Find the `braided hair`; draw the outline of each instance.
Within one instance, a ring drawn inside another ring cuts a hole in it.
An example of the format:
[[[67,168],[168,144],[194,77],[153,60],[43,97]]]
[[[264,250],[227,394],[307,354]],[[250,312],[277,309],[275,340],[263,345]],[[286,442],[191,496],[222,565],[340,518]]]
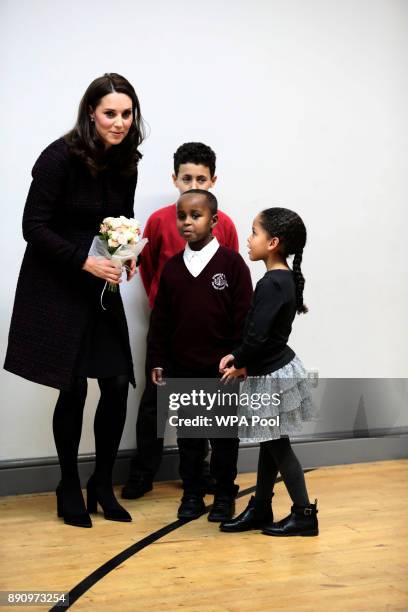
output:
[[[306,229],[304,223],[297,213],[285,208],[273,207],[262,211],[259,216],[259,223],[271,238],[278,237],[280,242],[280,252],[285,259],[290,255],[294,255],[292,269],[295,282],[296,296],[296,309],[299,314],[308,312],[308,309],[303,302],[303,293],[305,282],[301,269],[301,265],[304,247],[306,243]]]

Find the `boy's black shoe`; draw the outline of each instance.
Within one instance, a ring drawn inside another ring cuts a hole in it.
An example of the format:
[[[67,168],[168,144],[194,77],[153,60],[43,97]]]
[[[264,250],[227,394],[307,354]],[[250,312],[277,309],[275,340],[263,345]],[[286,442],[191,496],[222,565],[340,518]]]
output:
[[[204,502],[202,496],[193,493],[187,494],[189,493],[183,495],[178,511],[178,518],[183,519],[196,519],[200,517],[206,510]]]
[[[212,508],[207,519],[211,522],[221,522],[230,520],[234,514],[235,510],[235,499],[239,489],[239,485],[234,485],[233,492],[230,494],[221,493],[215,494],[214,501]]]
[[[136,499],[142,497],[146,493],[152,490],[153,486],[152,481],[141,474],[130,477],[122,489],[121,496],[124,499]]]
[[[262,533],[266,535],[275,536],[317,536],[319,532],[318,528],[317,509],[317,500],[315,500],[315,504],[310,504],[307,506],[299,506],[295,504],[291,507],[291,513],[282,520],[267,526],[263,528]]]
[[[253,529],[261,529],[265,526],[273,521],[273,515],[271,505],[271,500],[264,500],[256,506],[255,497],[252,495],[247,506],[242,513],[232,520],[224,522],[220,525],[220,530],[224,532],[241,532]]]
[[[228,521],[234,515],[235,509],[235,497],[224,495],[226,496],[221,495],[219,496],[215,496],[213,505],[211,510],[208,516],[208,521],[213,522],[219,522]]]

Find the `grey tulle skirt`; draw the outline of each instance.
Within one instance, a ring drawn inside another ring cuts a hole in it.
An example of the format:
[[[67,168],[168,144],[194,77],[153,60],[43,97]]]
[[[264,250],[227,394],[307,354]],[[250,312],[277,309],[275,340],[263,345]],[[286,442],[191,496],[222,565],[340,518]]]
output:
[[[242,443],[262,442],[302,432],[303,423],[317,420],[317,411],[312,400],[310,383],[305,369],[300,359],[296,355],[287,365],[269,374],[260,376],[251,376],[241,383],[238,416],[247,418],[239,418],[238,435]],[[248,399],[248,405],[244,404],[243,398]]]

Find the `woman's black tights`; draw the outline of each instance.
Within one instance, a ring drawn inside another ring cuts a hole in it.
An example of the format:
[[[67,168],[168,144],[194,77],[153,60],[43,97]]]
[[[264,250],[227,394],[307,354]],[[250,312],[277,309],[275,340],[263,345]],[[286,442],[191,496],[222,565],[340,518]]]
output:
[[[290,496],[294,504],[302,506],[310,505],[303,470],[291,446],[289,438],[283,437],[281,438],[260,443],[255,500],[259,504],[265,503],[270,501],[278,472],[280,473]]]
[[[112,479],[112,472],[124,427],[126,416],[127,400],[129,381],[127,374],[114,377],[97,379],[101,393],[95,416],[94,425],[96,455],[95,472],[95,480],[111,485]],[[61,477],[64,488],[77,488],[79,483],[79,477],[77,461],[78,451],[81,436],[84,408],[87,392],[87,379],[83,377],[77,377],[68,391],[61,391],[55,409],[53,419],[53,432],[61,469]]]

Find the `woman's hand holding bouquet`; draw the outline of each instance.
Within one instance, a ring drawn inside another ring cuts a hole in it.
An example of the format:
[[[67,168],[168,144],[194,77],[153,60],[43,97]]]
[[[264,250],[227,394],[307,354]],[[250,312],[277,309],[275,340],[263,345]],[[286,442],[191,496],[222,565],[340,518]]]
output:
[[[127,271],[127,281],[131,280],[136,273],[136,259],[146,244],[148,239],[141,239],[140,223],[135,219],[131,219],[121,216],[117,218],[109,217],[104,219],[100,227],[99,235],[94,238],[84,269],[105,280],[109,291],[117,292],[117,286],[121,281],[123,266]]]
[[[92,256],[88,256],[87,260],[83,266],[83,270],[87,271],[95,276],[104,280],[112,284],[120,284],[121,271],[112,263],[110,259],[103,259],[99,257]]]
[[[121,216],[117,218],[113,217],[106,217],[100,226],[99,235],[94,237],[87,259],[83,267],[84,270],[106,281],[101,297],[101,305],[105,310],[102,301],[106,286],[109,291],[116,292],[120,283],[123,267],[127,272],[127,280],[130,281],[136,273],[136,260],[147,242],[147,238],[141,239],[140,223],[135,219],[131,219]]]

